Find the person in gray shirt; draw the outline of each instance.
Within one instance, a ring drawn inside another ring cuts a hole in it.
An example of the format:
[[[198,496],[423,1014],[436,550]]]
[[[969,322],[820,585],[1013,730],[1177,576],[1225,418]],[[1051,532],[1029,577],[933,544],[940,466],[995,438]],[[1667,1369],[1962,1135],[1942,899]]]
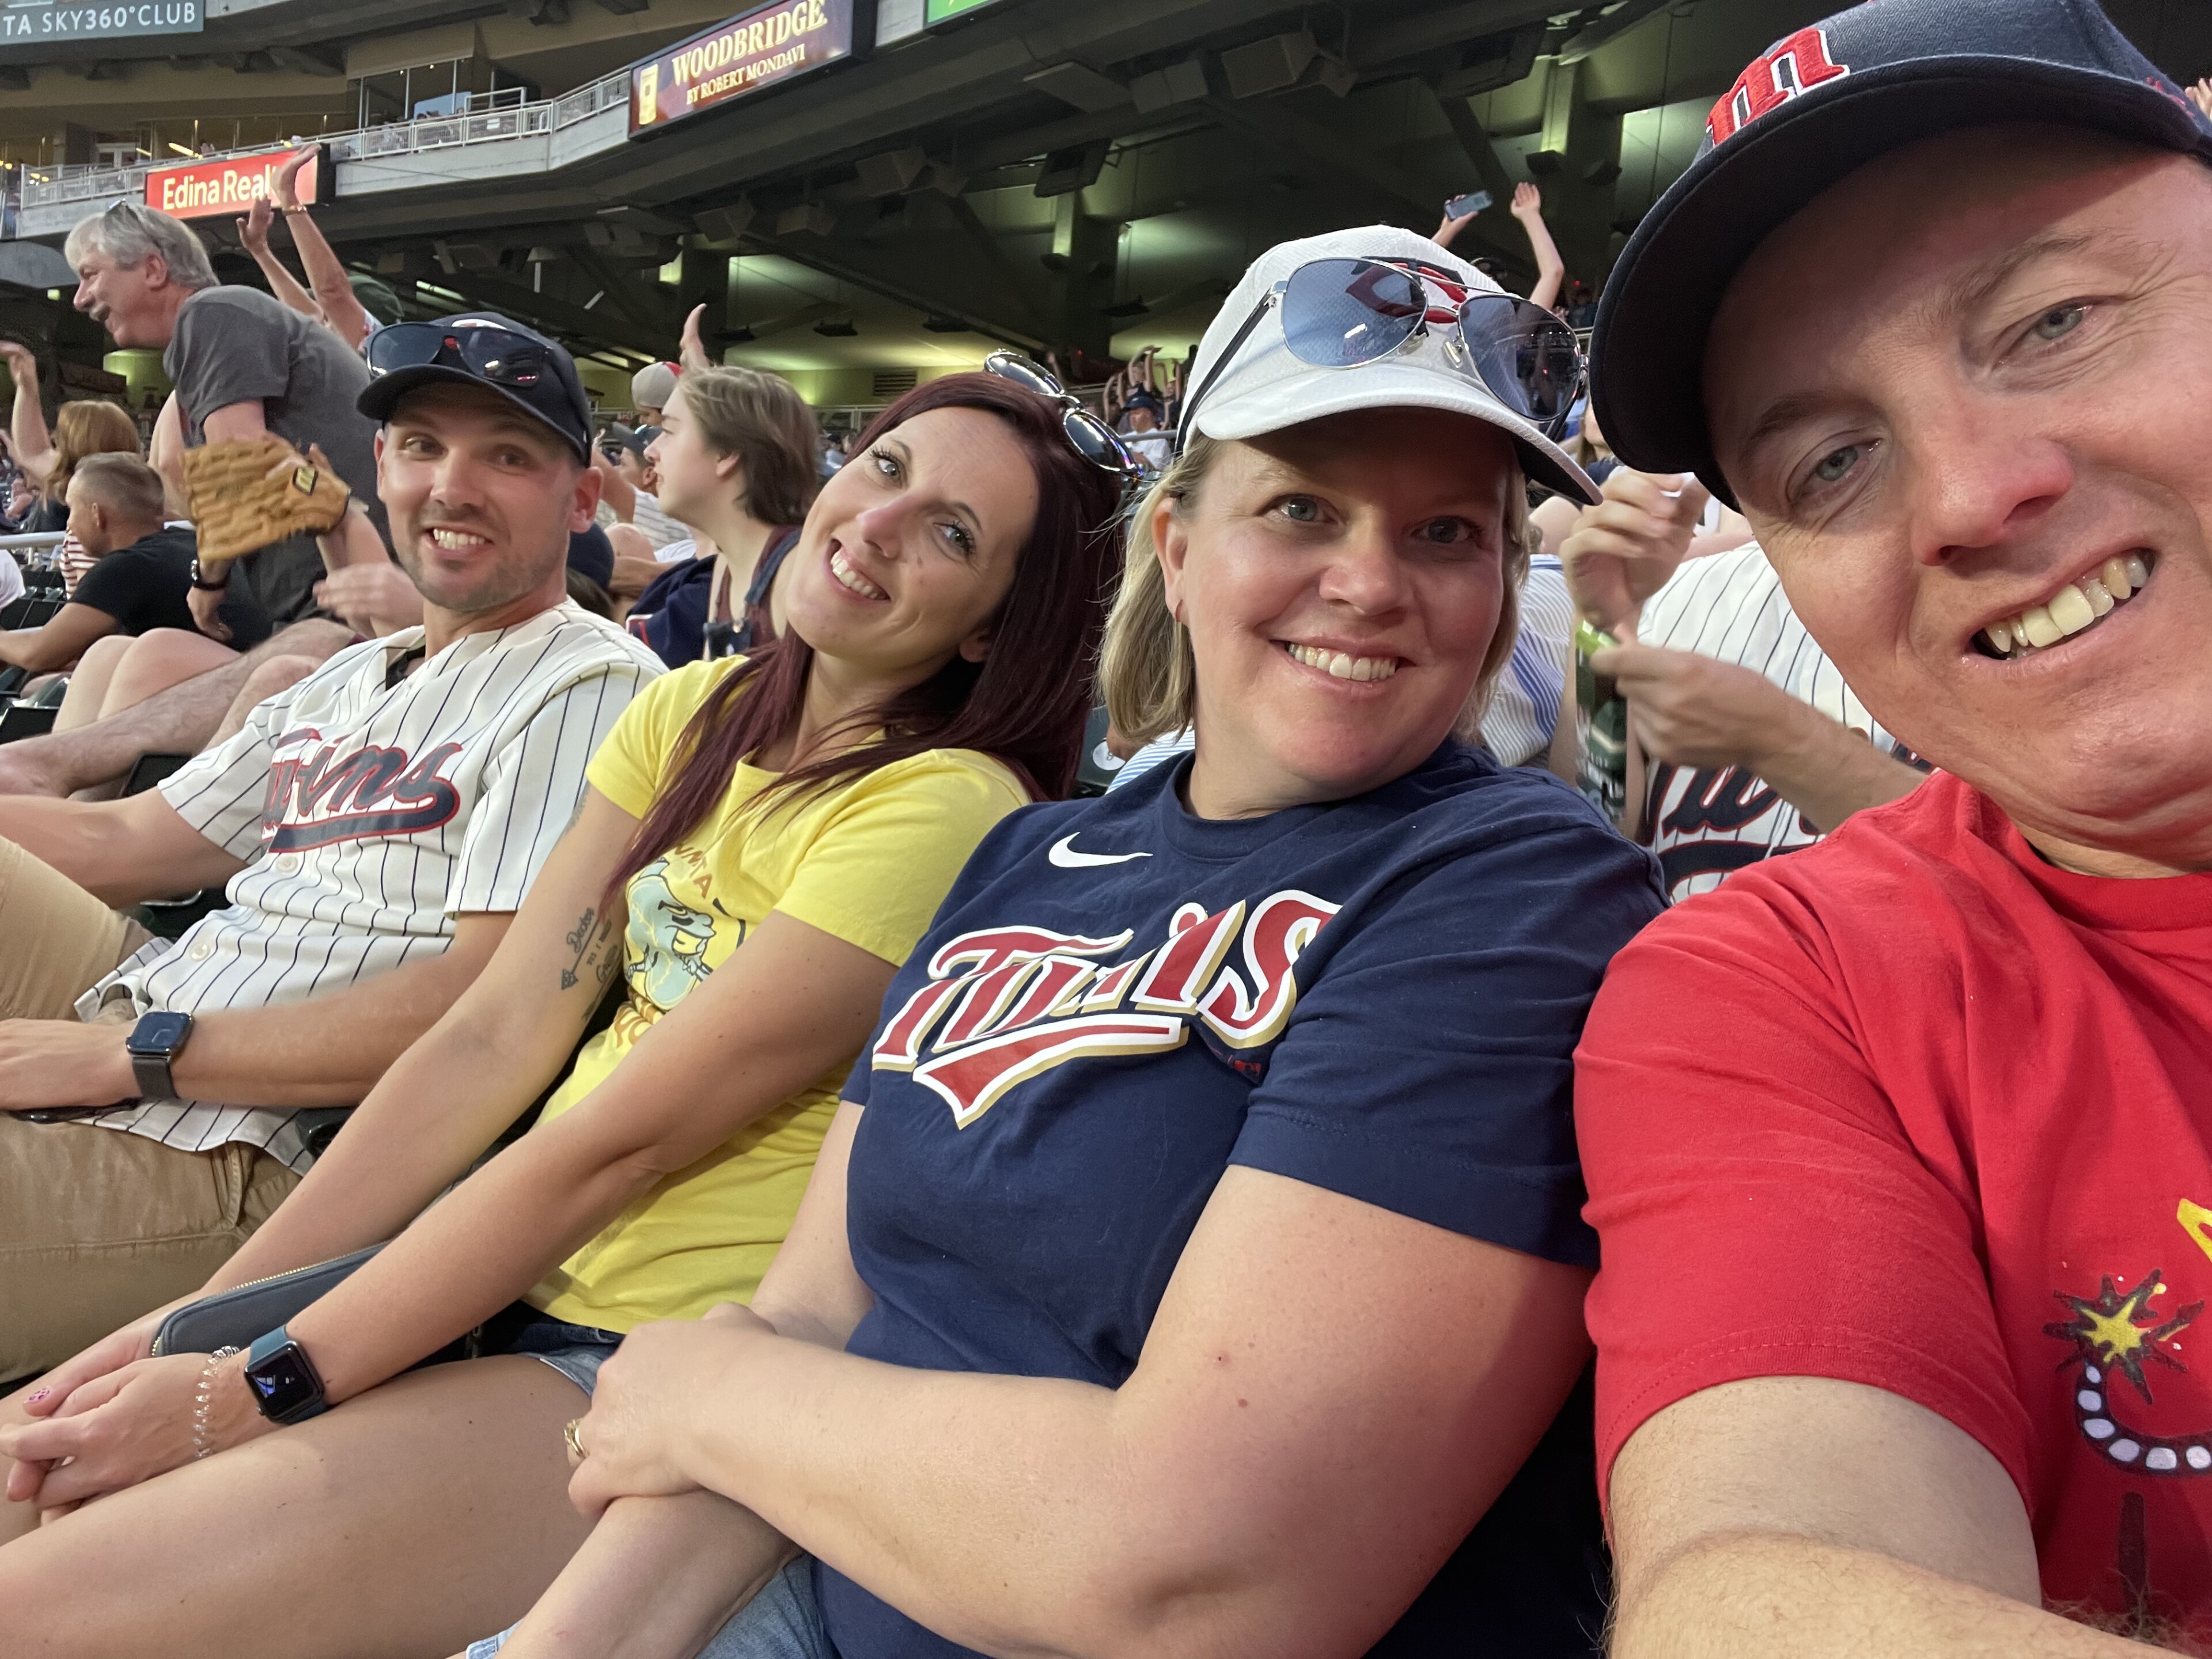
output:
[[[76,307],[103,324],[119,346],[158,347],[176,390],[187,447],[273,433],[302,453],[317,444],[387,538],[375,490],[373,424],[354,407],[369,377],[365,364],[328,330],[257,289],[219,284],[198,237],[181,221],[126,200],[79,222],[65,244],[65,256],[80,276]],[[247,555],[238,566],[259,606],[278,626],[316,613],[313,589],[325,572],[314,537],[302,533]],[[196,596],[213,613],[216,593]]]

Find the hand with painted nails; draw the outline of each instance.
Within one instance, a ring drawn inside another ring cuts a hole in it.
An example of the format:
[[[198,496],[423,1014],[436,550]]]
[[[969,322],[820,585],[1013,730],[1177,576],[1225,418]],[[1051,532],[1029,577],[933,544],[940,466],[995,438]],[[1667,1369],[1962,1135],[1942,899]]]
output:
[[[175,1310],[196,1298],[200,1292],[195,1291],[123,1326],[47,1372],[40,1380],[40,1390],[24,1398],[23,1409],[32,1417],[52,1417],[78,1388],[151,1356],[154,1340],[162,1322]]]

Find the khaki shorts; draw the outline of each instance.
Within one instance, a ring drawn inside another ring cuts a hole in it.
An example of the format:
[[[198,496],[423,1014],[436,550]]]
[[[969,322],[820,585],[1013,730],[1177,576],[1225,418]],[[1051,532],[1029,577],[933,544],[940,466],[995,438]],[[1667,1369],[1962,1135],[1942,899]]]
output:
[[[254,1147],[234,1144],[195,1153],[84,1121],[40,1124],[0,1110],[0,1382],[47,1368],[131,1319],[198,1287],[270,1214],[301,1179],[282,1163]],[[75,1018],[76,999],[145,943],[151,934],[13,843],[0,839],[0,1018]],[[103,1011],[102,1018],[131,1017],[125,1003]]]

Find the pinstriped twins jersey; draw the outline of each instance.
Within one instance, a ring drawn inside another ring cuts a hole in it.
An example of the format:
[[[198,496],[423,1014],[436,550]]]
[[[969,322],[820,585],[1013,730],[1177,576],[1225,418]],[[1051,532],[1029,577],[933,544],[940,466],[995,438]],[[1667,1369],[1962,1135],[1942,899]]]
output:
[[[205,1012],[297,1003],[438,954],[451,944],[457,915],[513,912],[582,798],[587,762],[633,696],[663,671],[658,659],[619,629],[568,602],[507,629],[462,636],[401,678],[398,670],[423,641],[419,627],[345,649],[296,685],[257,706],[237,736],[199,757],[159,787],[170,805],[198,832],[249,864],[228,885],[228,908],[202,919],[176,941],[152,941],[79,1000],[82,1018],[126,993],[140,1011]],[[289,1110],[159,1100],[118,1109],[95,1121],[191,1152],[239,1141],[263,1147],[296,1170],[311,1163]]]
[[[1729,551],[1685,562],[1644,605],[1636,630],[1638,642],[1705,656],[1749,668],[1796,698],[1870,739],[1882,752],[1911,761],[1913,757],[1873,719],[1796,615],[1760,546],[1753,542]],[[1765,781],[1741,767],[1698,769],[1652,761],[1648,773],[1641,835],[1659,858],[1670,902],[1717,888],[1729,873],[1766,857],[1811,845],[1824,833]]]

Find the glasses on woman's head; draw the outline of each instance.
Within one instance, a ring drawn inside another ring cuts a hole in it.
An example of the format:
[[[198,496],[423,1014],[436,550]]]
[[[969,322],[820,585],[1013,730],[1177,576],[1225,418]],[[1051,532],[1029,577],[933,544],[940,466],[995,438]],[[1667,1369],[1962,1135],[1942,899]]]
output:
[[[1303,264],[1265,293],[1185,405],[1179,428],[1188,433],[1196,408],[1268,313],[1279,308],[1286,347],[1297,359],[1313,367],[1334,369],[1359,368],[1401,352],[1436,326],[1450,329],[1443,337],[1448,361],[1478,381],[1510,411],[1552,437],[1561,430],[1584,380],[1586,365],[1573,330],[1559,317],[1518,296],[1468,288],[1460,276],[1423,261],[1340,257]],[[1432,288],[1446,304],[1431,303]]]
[[[1079,456],[1093,465],[1129,479],[1141,473],[1141,464],[1114,430],[1067,392],[1051,372],[1024,355],[1010,351],[996,351],[985,359],[983,371],[1033,392],[1060,406],[1063,431]]]

